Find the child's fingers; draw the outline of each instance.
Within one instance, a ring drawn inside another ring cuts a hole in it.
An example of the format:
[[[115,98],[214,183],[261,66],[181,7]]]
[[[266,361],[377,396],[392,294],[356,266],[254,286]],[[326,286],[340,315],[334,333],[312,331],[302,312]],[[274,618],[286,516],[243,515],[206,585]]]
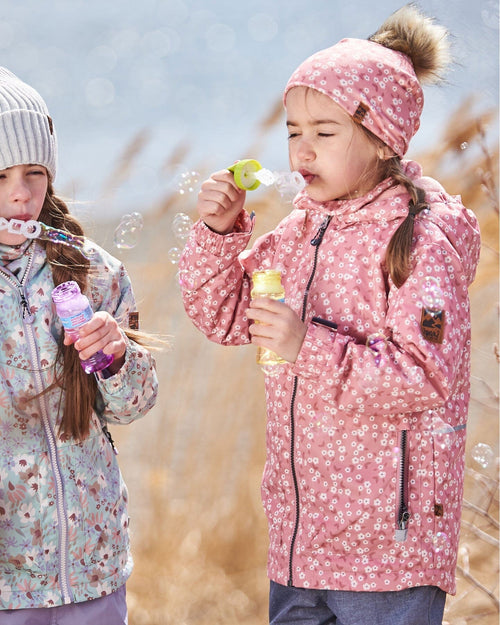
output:
[[[116,357],[120,357],[125,353],[126,347],[126,341],[116,321],[107,313],[102,311],[95,314],[91,320],[79,329],[80,336],[75,343],[75,347],[79,352],[80,358],[87,359],[97,352],[101,350],[108,354],[112,354]]]

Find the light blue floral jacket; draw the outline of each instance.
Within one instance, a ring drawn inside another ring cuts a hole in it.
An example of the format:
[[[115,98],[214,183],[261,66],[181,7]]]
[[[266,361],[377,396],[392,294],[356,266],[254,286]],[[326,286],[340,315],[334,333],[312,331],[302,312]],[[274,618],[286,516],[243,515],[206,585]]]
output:
[[[132,564],[129,542],[127,503],[128,496],[113,449],[101,426],[106,423],[128,423],[144,415],[156,403],[157,381],[153,359],[145,348],[130,342],[127,348],[125,364],[115,376],[98,381],[99,395],[98,407],[92,417],[90,436],[82,443],[59,439],[57,432],[63,402],[60,388],[41,394],[53,381],[57,341],[63,330],[50,301],[54,280],[43,249],[36,241],[28,241],[18,250],[0,244],[0,610],[58,605],[95,598],[112,592],[124,584],[131,572]],[[136,309],[130,281],[122,263],[94,244],[89,298],[95,311],[107,310],[125,326]]]

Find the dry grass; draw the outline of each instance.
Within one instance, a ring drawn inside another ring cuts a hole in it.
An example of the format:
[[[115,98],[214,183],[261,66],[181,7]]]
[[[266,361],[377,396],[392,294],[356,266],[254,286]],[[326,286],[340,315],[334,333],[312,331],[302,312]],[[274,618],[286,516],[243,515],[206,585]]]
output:
[[[224,348],[210,343],[192,327],[184,312],[176,281],[176,266],[167,261],[167,250],[176,244],[171,229],[172,217],[180,211],[194,216],[195,198],[171,194],[152,210],[144,213],[146,224],[137,248],[120,254],[130,271],[140,303],[143,328],[171,335],[171,348],[157,357],[161,388],[158,404],[146,419],[112,433],[119,442],[121,467],[130,492],[135,569],[128,585],[130,625],[199,625],[230,624],[260,625],[267,622],[266,525],[260,502],[260,479],[264,461],[265,408],[261,373],[255,365],[253,348]],[[473,399],[471,403],[464,510],[456,597],[449,597],[444,620],[451,625],[498,624],[498,346],[498,149],[486,146],[489,125],[495,115],[491,110],[475,116],[466,102],[453,117],[439,146],[418,157],[427,174],[437,177],[451,193],[461,194],[466,204],[476,212],[482,226],[483,244],[481,263],[471,294],[473,313]],[[259,232],[269,229],[289,210],[274,191],[260,190],[247,198],[258,216]],[[470,452],[479,441],[490,445],[496,459],[486,468],[479,467]],[[262,138],[262,131],[281,120],[274,109],[254,136]],[[127,155],[134,158],[142,141],[136,136]],[[111,234],[101,236],[99,241],[112,250]],[[166,160],[164,169],[177,161],[176,153]],[[186,158],[186,145],[177,149]]]

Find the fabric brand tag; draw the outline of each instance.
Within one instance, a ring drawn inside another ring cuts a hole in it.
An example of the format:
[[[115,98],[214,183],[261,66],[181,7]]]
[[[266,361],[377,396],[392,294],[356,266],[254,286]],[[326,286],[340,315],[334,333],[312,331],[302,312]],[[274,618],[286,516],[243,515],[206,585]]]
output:
[[[442,344],[445,322],[445,311],[443,310],[436,312],[430,311],[425,308],[423,308],[420,322],[421,332],[424,338],[429,342]]]
[[[139,330],[139,315],[138,311],[134,311],[136,312],[130,312],[128,316],[129,326],[130,329],[135,330]]]

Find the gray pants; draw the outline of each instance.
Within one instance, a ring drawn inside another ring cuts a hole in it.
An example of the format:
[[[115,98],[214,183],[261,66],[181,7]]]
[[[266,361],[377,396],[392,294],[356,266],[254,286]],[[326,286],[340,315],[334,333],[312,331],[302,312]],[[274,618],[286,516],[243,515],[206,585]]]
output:
[[[34,608],[14,610],[0,610],[0,625],[128,625],[125,585],[118,590],[109,595],[90,601],[47,608]]]
[[[411,588],[399,591],[365,592],[303,589],[283,586],[271,581],[269,611],[271,625],[441,625],[445,606],[446,593],[435,586],[426,586]]]

